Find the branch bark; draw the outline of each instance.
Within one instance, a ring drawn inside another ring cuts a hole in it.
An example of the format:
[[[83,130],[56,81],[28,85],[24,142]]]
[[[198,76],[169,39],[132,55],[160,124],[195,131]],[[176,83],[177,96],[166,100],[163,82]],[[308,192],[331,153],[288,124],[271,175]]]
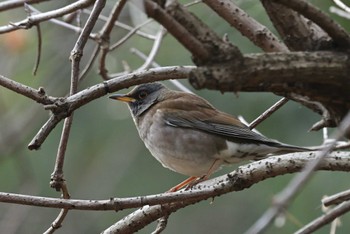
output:
[[[54,208],[77,210],[113,210],[118,211],[132,208],[136,208],[148,205],[151,206],[159,204],[161,205],[188,200],[203,200],[230,192],[244,190],[258,183],[267,179],[286,174],[299,172],[307,162],[315,159],[317,153],[313,152],[303,152],[301,153],[295,153],[278,156],[274,156],[258,161],[246,165],[240,166],[234,171],[228,174],[224,175],[199,183],[190,190],[183,190],[173,193],[164,193],[152,195],[123,198],[112,198],[104,200],[84,200],[70,199],[52,198],[0,192],[0,202],[7,203],[32,206]],[[350,152],[333,152],[322,161],[318,169],[319,170],[350,172]]]

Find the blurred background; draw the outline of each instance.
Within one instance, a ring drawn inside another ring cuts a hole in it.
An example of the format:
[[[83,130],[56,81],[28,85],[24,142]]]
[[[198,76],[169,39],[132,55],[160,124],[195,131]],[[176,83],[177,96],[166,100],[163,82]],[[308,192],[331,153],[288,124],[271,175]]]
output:
[[[65,161],[64,173],[72,199],[107,199],[111,197],[125,197],[154,194],[163,192],[185,179],[186,177],[164,168],[151,156],[139,138],[126,105],[109,99],[105,96],[77,110],[75,114]],[[62,127],[62,123],[57,126],[38,151],[28,151],[27,145],[50,115],[41,105],[0,86],[0,191],[50,197],[60,197],[59,193],[50,188],[49,183],[53,169]],[[70,74],[70,65],[69,56],[78,35],[68,29],[46,22],[41,24],[43,46],[39,68],[37,75],[33,77],[32,72],[37,52],[37,36],[34,28],[30,30],[18,30],[14,32],[0,35],[0,74],[34,88],[43,87],[50,96],[64,96],[69,92]],[[294,175],[286,175],[264,181],[244,191],[229,194],[182,209],[170,216],[168,226],[164,233],[242,233],[250,227],[270,205],[274,195],[283,189]],[[347,175],[339,172],[317,172],[313,178],[289,208],[284,225],[274,225],[266,233],[290,233],[322,214],[320,199],[325,195],[330,195],[348,188],[349,184]],[[318,145],[322,143],[322,132],[307,132],[313,124],[319,120],[319,116],[297,103],[290,102],[257,127],[258,130],[267,136],[285,143],[303,146]],[[236,115],[242,115],[249,123],[281,98],[272,94],[264,93],[221,93],[216,91],[200,90],[193,90],[186,80],[180,80],[183,84],[221,110]],[[46,230],[58,214],[59,210],[7,204],[0,204],[0,233],[40,233]],[[97,233],[103,230],[133,210],[126,210],[118,213],[111,211],[73,211],[69,212],[61,228],[55,233]],[[255,53],[262,52],[203,4],[191,5],[191,10],[221,36],[227,34],[229,39],[240,48],[243,53]],[[153,41],[135,35],[107,59],[107,67],[110,73],[122,72],[125,61],[132,69],[137,69],[144,61],[129,51],[134,47],[148,55]],[[168,34],[164,39],[156,60],[161,66],[180,65],[193,65],[189,53]],[[236,2],[254,18],[275,32],[259,1],[250,0]],[[127,6],[119,20],[129,25],[134,26],[147,19],[133,6]],[[23,8],[0,13],[0,26],[24,19],[27,15]],[[80,85],[80,90],[101,82],[96,65]],[[43,12],[63,6],[73,1],[50,1],[34,6]],[[344,215],[337,233],[350,233],[349,215]],[[82,66],[86,63],[95,45],[94,41],[89,41],[84,51]],[[111,37],[111,42],[116,42],[128,32],[117,27]],[[315,1],[311,1],[328,13],[331,1]],[[350,27],[349,22],[332,14],[333,18],[349,31]],[[218,172],[214,175],[220,175],[236,169],[237,164]],[[153,24],[143,28],[148,34],[157,29],[157,25]],[[155,223],[145,228],[139,233],[151,233],[155,228]],[[107,16],[115,1],[108,1],[104,12]],[[329,233],[328,225],[317,233]],[[103,22],[95,26],[94,32],[98,31]],[[176,89],[169,81],[164,83],[170,87]],[[83,13],[82,20],[86,19],[88,15]],[[121,89],[121,93],[129,91]]]

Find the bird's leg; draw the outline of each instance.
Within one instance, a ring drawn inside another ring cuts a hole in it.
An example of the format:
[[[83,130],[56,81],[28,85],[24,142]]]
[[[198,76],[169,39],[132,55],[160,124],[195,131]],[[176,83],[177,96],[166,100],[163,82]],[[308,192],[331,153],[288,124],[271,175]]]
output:
[[[169,190],[166,192],[175,192],[190,184],[199,178],[202,178],[200,177],[193,176],[191,177],[190,177],[177,185],[173,187]]]
[[[195,185],[208,179],[211,175],[212,174],[216,171],[221,164],[223,162],[219,159],[215,159],[213,163],[210,167],[207,173],[200,177],[196,177],[198,178],[195,180],[190,181],[187,185],[186,189],[184,190],[187,190],[191,188]]]
[[[216,159],[210,167],[207,173],[204,175],[200,177],[193,176],[189,178],[177,185],[173,187],[169,190],[166,192],[175,192],[181,189],[186,186],[186,189],[184,190],[187,190],[191,188],[195,185],[208,179],[212,173],[214,173],[221,164],[222,163],[220,159]]]

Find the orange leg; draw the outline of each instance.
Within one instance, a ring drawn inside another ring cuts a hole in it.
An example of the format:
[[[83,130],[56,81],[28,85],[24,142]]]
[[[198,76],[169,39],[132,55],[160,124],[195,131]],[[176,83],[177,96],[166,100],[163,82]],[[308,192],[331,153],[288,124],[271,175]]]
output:
[[[193,176],[189,178],[177,185],[173,187],[169,190],[166,192],[175,192],[181,189],[186,186],[186,189],[188,189],[195,185],[208,179],[213,172],[219,167],[222,162],[218,159],[216,159],[211,166],[206,174],[200,177]],[[217,164],[219,165],[216,165]]]
[[[193,182],[198,178],[200,177],[191,176],[193,177],[190,177],[177,185],[173,187],[169,190],[166,192],[175,192],[179,190]]]

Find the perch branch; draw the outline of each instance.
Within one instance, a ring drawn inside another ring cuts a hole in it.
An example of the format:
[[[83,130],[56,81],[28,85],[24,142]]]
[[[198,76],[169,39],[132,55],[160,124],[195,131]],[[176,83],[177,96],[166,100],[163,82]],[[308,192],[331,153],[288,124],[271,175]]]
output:
[[[278,215],[283,212],[296,195],[298,191],[302,189],[320,165],[326,156],[333,150],[336,145],[336,141],[337,141],[345,135],[350,126],[350,111],[339,125],[338,131],[334,135],[334,139],[333,143],[326,145],[324,149],[317,154],[316,155],[316,159],[311,161],[305,165],[305,167],[300,174],[296,175],[292,181],[278,194],[274,197],[273,202],[273,206],[266,211],[252,227],[250,227],[246,234],[256,234],[261,233],[267,229],[267,228]]]
[[[147,205],[151,206],[159,204],[164,204],[184,201],[185,200],[203,200],[230,192],[235,191],[240,191],[248,188],[255,184],[270,178],[291,173],[299,172],[305,164],[315,159],[317,153],[313,152],[303,152],[299,153],[295,153],[278,156],[274,156],[238,167],[235,171],[203,182],[195,186],[190,190],[183,190],[173,193],[164,193],[152,195],[123,198],[112,198],[104,200],[82,200],[74,199],[52,198],[0,192],[0,202],[7,203],[32,206],[54,208],[77,210],[113,210],[118,211],[133,208],[141,207]],[[322,161],[318,170],[338,171],[350,172],[350,156],[349,152],[333,152]]]

